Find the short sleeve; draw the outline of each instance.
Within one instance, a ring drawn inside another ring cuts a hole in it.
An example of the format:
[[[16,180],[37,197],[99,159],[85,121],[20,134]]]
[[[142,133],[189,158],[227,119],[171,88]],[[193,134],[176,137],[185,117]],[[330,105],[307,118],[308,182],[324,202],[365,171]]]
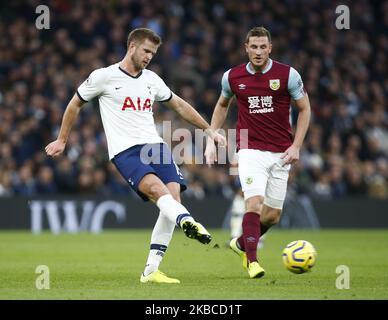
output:
[[[159,102],[165,102],[169,101],[172,97],[172,92],[170,89],[160,77],[156,74],[155,73],[157,85],[157,92],[155,96],[155,100]]]
[[[303,82],[300,75],[295,69],[291,67],[290,70],[288,84],[288,90],[290,95],[294,100],[298,100],[302,98],[302,97],[306,95],[306,91],[305,91]]]
[[[228,76],[229,78],[229,75],[230,69],[224,73],[222,79],[221,83],[222,89],[221,93],[223,97],[227,98],[231,98],[234,94],[231,89],[230,86]]]
[[[77,90],[77,94],[80,99],[85,102],[87,102],[98,96],[103,92],[104,86],[106,82],[106,73],[105,68],[101,68],[101,69],[94,70],[84,82],[79,86]]]

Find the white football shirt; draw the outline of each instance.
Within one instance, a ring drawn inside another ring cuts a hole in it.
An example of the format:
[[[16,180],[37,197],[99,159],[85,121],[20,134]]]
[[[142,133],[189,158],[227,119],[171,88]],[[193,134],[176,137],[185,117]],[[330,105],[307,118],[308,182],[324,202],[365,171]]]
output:
[[[86,102],[98,96],[101,117],[107,140],[109,156],[110,160],[119,153],[135,145],[151,143],[163,143],[163,140],[157,132],[154,121],[152,107],[154,101],[164,102],[172,99],[172,93],[161,78],[155,73],[146,69],[142,70],[136,77],[131,76],[116,63],[110,66],[93,71],[87,79],[78,87],[77,94],[81,100]]]

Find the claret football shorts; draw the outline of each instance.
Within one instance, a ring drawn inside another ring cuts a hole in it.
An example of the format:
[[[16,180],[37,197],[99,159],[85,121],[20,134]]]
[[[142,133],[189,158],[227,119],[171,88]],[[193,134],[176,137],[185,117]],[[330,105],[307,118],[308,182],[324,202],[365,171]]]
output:
[[[142,193],[138,188],[141,180],[147,174],[154,174],[158,176],[164,184],[171,182],[176,182],[180,184],[182,193],[187,188],[186,183],[179,168],[175,163],[167,144],[158,143],[156,144],[150,144],[136,145],[126,150],[121,152],[114,157],[112,161],[120,173],[129,184],[132,189],[145,201],[149,200],[147,196]]]
[[[286,194],[288,178],[291,165],[289,164],[283,166],[283,159],[280,158],[283,153],[276,153],[267,151],[263,151],[251,149],[243,149],[238,151],[238,168],[240,181],[245,200],[255,196],[264,196],[264,204],[270,207],[278,209],[282,209]]]

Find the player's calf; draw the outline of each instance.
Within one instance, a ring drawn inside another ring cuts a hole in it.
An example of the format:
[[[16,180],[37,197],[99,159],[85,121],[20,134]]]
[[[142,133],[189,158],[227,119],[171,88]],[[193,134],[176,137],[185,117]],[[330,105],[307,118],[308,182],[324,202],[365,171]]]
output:
[[[264,225],[264,228],[268,230],[269,228],[279,223],[281,215],[282,210],[277,208],[273,208],[268,206],[264,204],[263,206],[263,210],[260,216],[260,222],[263,227]]]

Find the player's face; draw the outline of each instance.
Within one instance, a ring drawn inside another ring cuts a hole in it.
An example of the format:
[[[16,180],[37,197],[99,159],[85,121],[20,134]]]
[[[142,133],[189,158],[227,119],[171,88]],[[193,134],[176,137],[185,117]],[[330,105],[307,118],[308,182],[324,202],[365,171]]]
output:
[[[264,36],[262,37],[250,37],[249,42],[245,44],[246,51],[248,55],[250,61],[255,69],[259,70],[265,67],[267,63],[272,49],[272,45],[269,41],[268,37]]]
[[[133,43],[132,42],[129,49],[131,53],[131,59],[134,65],[134,66],[137,70],[141,70],[147,67],[150,62],[155,54],[156,54],[158,47],[159,46],[147,39],[144,39],[146,40],[139,44]]]

